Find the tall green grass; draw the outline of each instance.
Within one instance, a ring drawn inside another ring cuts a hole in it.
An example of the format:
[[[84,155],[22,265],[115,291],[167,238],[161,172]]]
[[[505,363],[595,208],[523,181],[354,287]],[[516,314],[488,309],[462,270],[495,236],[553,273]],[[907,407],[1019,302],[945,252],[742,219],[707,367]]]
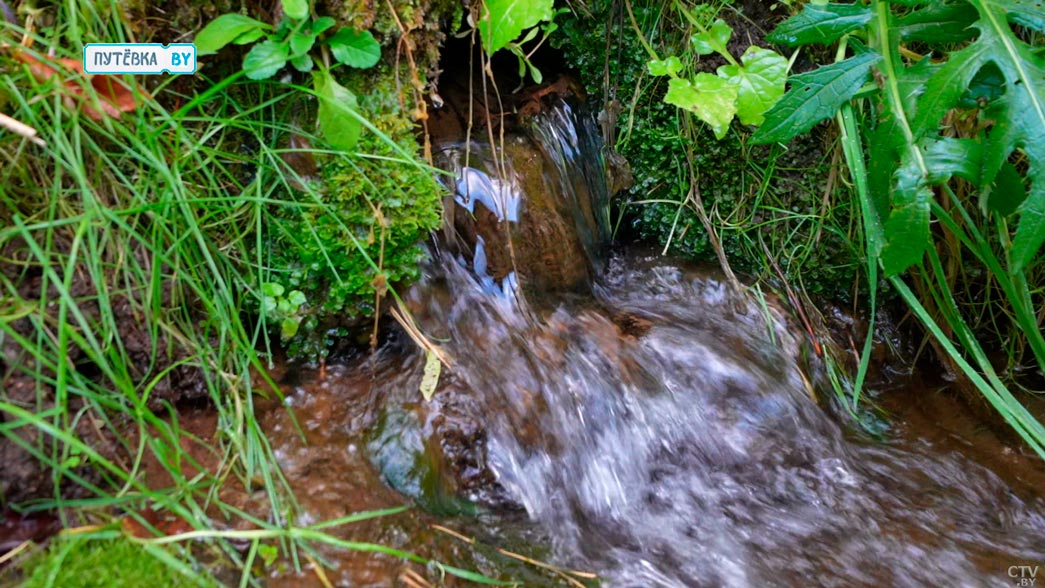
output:
[[[370,544],[345,542],[329,529],[380,511],[300,529],[294,523],[299,508],[254,414],[257,395],[280,395],[269,375],[269,326],[259,313],[263,285],[282,269],[269,266],[270,221],[282,212],[327,206],[318,190],[281,159],[291,131],[318,145],[319,139],[292,125],[287,105],[301,99],[307,89],[276,83],[244,83],[238,74],[212,84],[200,95],[178,95],[171,77],[138,98],[136,110],[118,119],[93,120],[63,103],[65,74],[41,83],[9,55],[0,54],[0,102],[4,112],[39,131],[44,148],[9,133],[0,135],[0,344],[5,354],[0,357],[0,436],[34,456],[51,474],[53,497],[11,506],[27,510],[58,510],[67,526],[128,516],[149,528],[143,509],[171,512],[187,522],[194,531],[154,540],[194,546],[171,560],[184,573],[206,584],[207,566],[177,562],[194,556],[242,569],[241,586],[258,585],[251,572],[259,547],[266,542],[281,546],[297,565],[301,551],[320,559],[316,546],[375,551],[424,563],[418,556]],[[34,37],[36,51],[24,50],[40,60],[49,52],[77,59],[79,42],[127,39],[117,2],[57,4],[53,27]],[[182,448],[193,437],[179,426],[173,377],[184,378],[197,377],[204,391],[202,399],[218,413],[217,471],[207,471]],[[268,513],[249,514],[223,501],[221,489],[233,477],[248,491],[262,491]],[[168,488],[154,488],[143,483],[145,462],[159,462],[172,480]],[[36,396],[29,400],[7,394],[7,382],[32,381]],[[116,451],[102,450],[83,435],[86,427],[113,441]],[[16,42],[25,31],[6,24],[1,38]],[[438,568],[479,582],[484,578],[446,565]],[[237,521],[256,530],[237,533],[219,530]],[[252,543],[246,556],[231,546],[234,539]],[[345,154],[314,150],[316,155],[340,158]],[[422,167],[412,153],[402,157]],[[305,195],[287,198],[295,188]]]

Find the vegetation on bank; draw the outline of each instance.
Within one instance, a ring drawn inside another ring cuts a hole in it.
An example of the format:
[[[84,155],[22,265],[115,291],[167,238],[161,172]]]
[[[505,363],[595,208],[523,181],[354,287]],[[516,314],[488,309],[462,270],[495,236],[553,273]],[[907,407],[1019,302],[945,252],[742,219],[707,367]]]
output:
[[[242,570],[242,585],[253,585],[260,551],[277,550],[296,563],[319,544],[380,551],[426,563],[416,556],[365,544],[347,544],[324,529],[295,528],[297,506],[254,414],[255,399],[280,395],[266,371],[279,339],[320,342],[300,350],[320,359],[332,317],[363,316],[376,307],[374,299],[416,274],[420,243],[439,222],[442,191],[417,147],[411,115],[423,88],[434,50],[419,45],[405,94],[398,85],[393,52],[371,77],[339,76],[341,85],[361,96],[349,116],[361,128],[359,143],[350,151],[331,145],[329,129],[312,130],[324,89],[309,89],[305,73],[263,82],[246,78],[237,52],[207,60],[196,78],[160,77],[145,80],[85,75],[77,64],[84,43],[144,40],[125,18],[122,3],[70,3],[43,12],[18,11],[19,24],[5,23],[0,36],[0,110],[21,126],[0,136],[0,428],[4,466],[0,506],[44,510],[58,508],[67,526],[142,519],[146,509],[168,513],[199,534],[171,533],[178,544],[207,539],[206,547],[177,553],[176,559],[200,559],[180,571],[199,577],[211,566]],[[202,403],[218,412],[213,469],[204,468],[184,449],[195,437],[179,427],[179,408]],[[451,11],[397,1],[399,25],[416,29],[414,41],[434,42]],[[219,489],[234,482],[255,498],[247,512],[224,502]],[[158,463],[170,484],[144,479],[145,463]],[[254,535],[226,535],[214,529],[236,524],[257,529]],[[377,36],[393,48],[404,32],[397,27],[396,36]],[[376,23],[397,22],[397,16],[383,13]],[[231,540],[251,546],[245,554]],[[442,571],[469,575],[442,565]]]

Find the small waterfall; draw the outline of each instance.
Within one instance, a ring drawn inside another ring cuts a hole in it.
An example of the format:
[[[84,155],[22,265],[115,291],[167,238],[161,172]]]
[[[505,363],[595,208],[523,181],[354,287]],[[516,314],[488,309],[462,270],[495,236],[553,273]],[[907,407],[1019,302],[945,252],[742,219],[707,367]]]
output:
[[[602,251],[609,224],[606,188],[594,122],[562,103],[534,118],[529,136],[507,136],[504,145],[443,145],[443,165],[454,174],[456,244],[443,243],[406,302],[423,331],[453,357],[431,402],[417,400],[425,357],[415,350],[392,344],[378,352],[375,378],[387,415],[369,450],[392,484],[431,505],[423,487],[494,509],[515,504],[552,537],[559,561],[600,571],[608,587],[921,586],[1005,586],[1007,567],[1045,560],[1045,507],[1040,498],[1020,497],[993,473],[958,455],[937,455],[929,445],[908,447],[854,441],[814,403],[797,362],[800,344],[780,310],[737,299],[716,276],[636,253],[607,256]]]

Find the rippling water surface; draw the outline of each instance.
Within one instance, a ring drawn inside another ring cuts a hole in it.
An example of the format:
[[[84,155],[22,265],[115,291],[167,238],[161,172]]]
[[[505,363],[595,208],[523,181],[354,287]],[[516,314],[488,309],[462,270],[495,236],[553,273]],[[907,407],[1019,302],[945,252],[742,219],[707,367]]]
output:
[[[597,140],[592,124],[562,104],[539,117],[529,138],[514,138],[513,159],[498,162],[490,145],[447,145],[443,161],[459,178],[452,186],[460,220],[477,224],[439,245],[421,283],[410,291],[405,301],[423,332],[451,357],[432,402],[420,402],[418,389],[426,357],[402,337],[365,360],[366,408],[375,416],[355,429],[369,431],[364,451],[389,484],[442,516],[465,515],[485,526],[523,515],[552,545],[552,561],[599,572],[608,587],[841,587],[1014,586],[1009,566],[1045,565],[1045,504],[1038,493],[998,475],[1002,460],[989,469],[948,445],[906,434],[875,443],[847,430],[813,400],[817,393],[800,368],[801,338],[778,304],[736,295],[712,274],[639,253],[601,254],[608,223]]]

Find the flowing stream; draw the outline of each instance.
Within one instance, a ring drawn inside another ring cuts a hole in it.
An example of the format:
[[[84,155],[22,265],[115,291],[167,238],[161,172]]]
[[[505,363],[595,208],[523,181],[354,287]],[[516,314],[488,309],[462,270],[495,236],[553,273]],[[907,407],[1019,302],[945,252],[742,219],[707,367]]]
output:
[[[419,399],[426,355],[401,334],[365,360],[372,388],[366,400],[376,412],[364,451],[389,485],[441,516],[459,515],[494,526],[522,515],[551,545],[555,563],[599,572],[604,585],[617,588],[812,586],[975,587],[1020,585],[1010,566],[1045,565],[1045,501],[961,453],[921,439],[869,441],[820,407],[800,362],[802,338],[779,303],[734,294],[716,275],[641,252],[607,253],[602,246],[608,230],[607,199],[595,122],[560,103],[536,116],[527,136],[508,136],[504,145],[448,143],[440,149],[444,166],[454,172],[455,230],[441,239],[422,279],[404,298],[421,331],[450,357],[431,402]]]

